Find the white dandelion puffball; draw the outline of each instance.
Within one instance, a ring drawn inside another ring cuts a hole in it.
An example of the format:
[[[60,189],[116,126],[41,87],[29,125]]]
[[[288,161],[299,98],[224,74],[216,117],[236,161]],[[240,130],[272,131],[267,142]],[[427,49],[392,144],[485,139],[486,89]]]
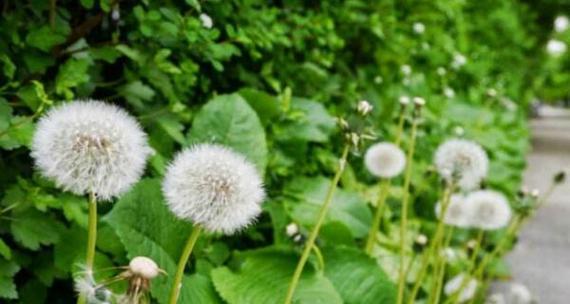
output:
[[[366,100],[362,100],[358,102],[357,107],[357,112],[362,115],[365,116],[370,113],[373,109],[373,106]]]
[[[458,298],[458,302],[465,302],[473,298],[476,292],[477,288],[477,281],[472,278],[466,278],[466,275],[462,273],[454,277],[445,284],[444,288],[444,292],[447,296],[451,296],[460,289],[463,284],[466,284],[461,293]],[[470,280],[466,283],[462,282],[465,280]]]
[[[405,106],[411,103],[411,100],[409,96],[400,96],[399,99],[399,103],[403,106]]]
[[[437,148],[434,160],[436,167],[440,175],[449,182],[457,182],[460,187],[464,190],[472,190],[479,186],[481,180],[485,178],[487,174],[489,165],[489,161],[486,153],[481,146],[474,142],[462,139],[452,139],[446,141]]]
[[[149,280],[154,278],[159,275],[160,269],[156,263],[152,259],[142,256],[137,256],[132,259],[129,264],[128,268],[133,274]]]
[[[404,170],[406,163],[406,158],[404,153],[397,145],[386,142],[382,142],[373,145],[367,150],[364,159],[365,165],[369,172],[378,177],[385,178],[392,178],[400,174]]]
[[[549,40],[546,46],[546,49],[548,53],[554,56],[559,56],[565,53],[567,49],[567,45],[562,41],[558,40]]]
[[[443,91],[444,96],[450,99],[454,98],[455,96],[455,91],[451,88],[449,87],[445,87]]]
[[[203,13],[199,15],[199,18],[201,22],[203,27],[209,29],[213,27],[213,22],[212,18],[208,15],[204,13]]]
[[[147,143],[147,137],[135,119],[119,107],[99,101],[88,100],[71,102],[55,107],[39,120],[32,142],[31,155],[35,159],[35,164],[44,176],[55,181],[57,186],[82,196],[90,192],[94,192],[99,200],[109,200],[129,190],[131,186],[139,180],[144,170],[147,158],[152,152]]]
[[[570,23],[570,22],[567,16],[557,16],[554,22],[554,28],[556,32],[564,32],[569,27]]]
[[[261,204],[265,197],[262,180],[253,164],[243,156],[223,146],[210,144],[200,144],[184,150],[178,154],[168,168],[164,180],[162,188],[169,208],[178,218],[190,220],[212,232],[222,232],[226,234],[231,234],[244,228],[254,221],[261,211]]]
[[[510,287],[508,295],[509,301],[510,304],[529,304],[533,303],[534,300],[532,294],[528,288],[524,285],[519,283],[512,283]]]
[[[413,25],[413,31],[417,34],[423,34],[425,31],[425,25],[423,23],[419,22],[415,22]]]
[[[454,54],[452,63],[451,64],[452,68],[457,69],[455,70],[459,69],[467,63],[467,59],[464,55],[460,53],[455,53],[457,54]]]
[[[459,227],[466,228],[470,226],[470,218],[469,209],[464,196],[460,194],[455,194],[450,197],[450,200],[446,212],[446,213],[442,220],[445,224]],[[442,207],[440,202],[438,202],[435,208],[435,212],[438,218],[441,218]]]
[[[468,210],[472,226],[486,230],[492,230],[505,227],[510,221],[512,213],[511,208],[505,196],[498,192],[490,190],[482,190],[473,192],[467,196],[465,200],[466,204],[470,210]]]

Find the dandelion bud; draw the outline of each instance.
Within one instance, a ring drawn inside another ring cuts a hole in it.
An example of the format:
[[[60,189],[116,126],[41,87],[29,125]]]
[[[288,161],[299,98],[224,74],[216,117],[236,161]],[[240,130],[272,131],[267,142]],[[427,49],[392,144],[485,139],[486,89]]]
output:
[[[418,107],[423,107],[426,103],[425,99],[421,97],[415,97],[414,96],[413,101],[417,108]]]
[[[418,245],[423,246],[425,246],[427,244],[428,240],[427,236],[423,234],[419,234],[416,238],[415,241]]]
[[[454,129],[454,134],[459,137],[463,136],[465,133],[465,129],[460,126],[456,126]]]
[[[445,68],[443,67],[438,67],[436,71],[437,74],[442,77],[446,75],[447,72]]]
[[[452,68],[457,69],[455,70],[459,69],[467,63],[467,59],[463,54],[457,53],[453,56],[453,60],[451,64]]]
[[[451,99],[455,97],[455,93],[453,89],[449,87],[445,87],[443,92],[444,96],[448,98],[449,99]]]
[[[295,223],[291,223],[286,226],[286,235],[290,237],[292,237],[299,233],[299,228],[297,224]]]
[[[404,107],[411,103],[411,99],[407,96],[400,96],[399,101],[400,104]]]
[[[338,117],[337,119],[337,123],[340,127],[343,130],[347,130],[349,129],[349,125],[347,121],[343,118],[342,117]]]
[[[357,133],[353,132],[347,134],[347,138],[350,143],[355,147],[358,147],[360,141],[360,137]]]
[[[406,158],[404,152],[397,146],[391,143],[386,142],[383,142],[372,145],[367,151],[364,158],[365,165],[369,172],[378,177],[385,178],[392,178],[400,174],[404,170],[406,163]]]
[[[55,107],[40,119],[32,142],[31,154],[36,165],[44,176],[55,181],[56,185],[64,189],[79,195],[94,192],[99,200],[109,200],[127,191],[141,177],[148,157],[152,152],[147,143],[147,137],[136,120],[118,106],[97,101],[89,100],[72,102]]]
[[[369,114],[372,111],[373,107],[369,102],[365,100],[361,100],[358,104],[357,109],[357,111],[360,115],[365,116]]]
[[[533,189],[530,193],[531,197],[535,199],[539,197],[540,195],[540,191],[537,189]]]
[[[497,91],[493,88],[491,88],[487,90],[486,93],[489,97],[493,98],[497,96]]]
[[[262,180],[254,165],[243,156],[223,146],[211,144],[200,144],[186,149],[179,153],[168,167],[162,187],[168,208],[179,218],[189,220],[211,232],[222,232],[226,234],[231,234],[242,229],[251,224],[261,212],[261,204],[265,197]]]
[[[471,250],[475,249],[475,246],[476,248],[478,242],[476,241],[478,240],[472,239],[468,241],[466,245],[467,245],[467,248]]]
[[[132,274],[142,277],[146,279],[152,279],[156,277],[160,272],[160,270],[156,263],[151,259],[143,256],[139,256],[132,259],[129,264],[129,269]]]

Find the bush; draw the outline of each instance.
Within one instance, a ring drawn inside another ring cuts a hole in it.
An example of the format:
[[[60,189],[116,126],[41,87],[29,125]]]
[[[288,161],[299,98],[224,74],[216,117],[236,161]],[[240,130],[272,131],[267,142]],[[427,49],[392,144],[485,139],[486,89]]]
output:
[[[148,134],[154,152],[144,178],[132,191],[112,204],[101,204],[96,270],[128,264],[128,259],[141,254],[151,257],[171,274],[191,225],[175,220],[164,205],[159,185],[166,166],[178,149],[200,142],[220,142],[248,156],[264,174],[268,196],[261,219],[254,226],[235,236],[210,235],[200,239],[194,252],[191,275],[185,276],[182,303],[277,303],[289,282],[300,246],[285,235],[285,226],[292,222],[300,224],[303,235],[310,231],[344,143],[334,117],[347,117],[359,100],[366,99],[375,107],[368,121],[379,140],[392,140],[396,131],[400,96],[421,96],[427,101],[417,139],[415,166],[411,181],[410,236],[433,231],[435,220],[433,209],[442,188],[432,166],[432,154],[439,143],[450,137],[464,137],[481,143],[492,160],[486,186],[501,190],[512,200],[519,188],[528,142],[526,107],[535,87],[529,59],[537,54],[529,9],[517,1],[358,1],[166,1],[58,1],[4,1],[0,26],[0,198],[0,298],[13,303],[72,303],[74,296],[71,278],[84,258],[87,199],[61,191],[35,171],[28,151],[36,120],[52,106],[74,99],[96,98],[120,105],[136,116]],[[325,262],[324,271],[311,266],[301,280],[300,299],[307,302],[393,303],[397,288],[390,278],[397,276],[398,252],[396,243],[403,181],[396,179],[381,232],[384,239],[375,258],[382,269],[359,249],[368,232],[377,193],[375,179],[366,172],[358,155],[351,155],[319,240]],[[160,277],[152,283],[152,297],[164,304],[173,275]],[[459,244],[469,237],[465,231],[454,238]],[[502,232],[490,236],[489,251]],[[109,277],[108,271],[97,272],[98,280]],[[403,147],[411,141],[406,130]],[[404,123],[408,131],[411,118]]]

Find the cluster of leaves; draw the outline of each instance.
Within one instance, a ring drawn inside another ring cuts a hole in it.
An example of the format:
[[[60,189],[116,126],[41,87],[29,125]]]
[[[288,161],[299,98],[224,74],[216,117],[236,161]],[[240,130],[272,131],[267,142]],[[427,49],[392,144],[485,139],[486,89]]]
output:
[[[71,277],[84,256],[87,200],[60,191],[34,171],[28,150],[36,118],[54,104],[77,98],[96,98],[119,104],[139,118],[155,151],[143,181],[117,202],[102,205],[96,257],[97,270],[127,264],[129,256],[146,255],[171,274],[191,226],[177,220],[165,209],[159,184],[166,165],[176,151],[195,142],[211,141],[226,144],[250,158],[264,174],[269,197],[258,225],[234,237],[211,236],[198,242],[190,274],[185,277],[181,303],[276,303],[283,296],[301,248],[284,234],[287,223],[299,223],[302,232],[310,229],[335,167],[341,146],[334,117],[343,115],[361,99],[368,99],[375,107],[371,118],[380,140],[392,138],[399,95],[420,95],[428,101],[418,139],[416,167],[412,180],[413,218],[410,234],[433,223],[433,206],[439,194],[438,181],[431,167],[431,153],[441,141],[458,133],[481,143],[492,157],[489,184],[513,196],[519,186],[527,147],[526,104],[531,94],[527,59],[534,55],[528,12],[518,1],[364,1],[237,0],[227,1],[154,1],[124,2],[108,0],[14,1],[3,1],[0,34],[0,298],[27,303],[70,303],[74,297]],[[375,180],[364,172],[358,155],[352,155],[319,239],[324,259],[324,269],[314,260],[303,274],[296,297],[301,303],[393,303],[395,288],[391,278],[399,258],[389,242],[378,260],[365,256],[359,248],[372,220],[370,205],[376,198]],[[390,222],[398,216],[397,200],[401,193],[397,182],[383,233],[392,237],[398,229]],[[163,304],[172,275],[152,281],[152,297]],[[453,68],[453,57],[460,53],[468,59],[464,66]],[[413,22],[425,24],[425,33],[414,33]],[[208,14],[214,27],[205,26],[199,14]],[[404,64],[411,67],[411,74],[401,73]],[[454,89],[454,96],[444,95],[446,87]]]

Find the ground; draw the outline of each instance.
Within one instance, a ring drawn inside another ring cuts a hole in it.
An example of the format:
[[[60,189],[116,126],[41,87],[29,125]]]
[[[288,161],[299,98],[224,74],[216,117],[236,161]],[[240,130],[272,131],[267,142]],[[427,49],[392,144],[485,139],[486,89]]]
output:
[[[524,227],[520,236],[519,243],[509,255],[507,260],[513,274],[513,281],[526,285],[534,295],[538,303],[553,304],[566,304],[570,302],[570,181],[555,189],[546,203]],[[570,111],[561,110],[552,108],[542,108],[540,114],[540,118],[532,120],[532,150],[528,157],[528,167],[525,174],[525,184],[530,188],[537,188],[543,193],[550,185],[552,175],[562,170],[570,174]],[[499,284],[498,289],[505,289],[505,284]]]

